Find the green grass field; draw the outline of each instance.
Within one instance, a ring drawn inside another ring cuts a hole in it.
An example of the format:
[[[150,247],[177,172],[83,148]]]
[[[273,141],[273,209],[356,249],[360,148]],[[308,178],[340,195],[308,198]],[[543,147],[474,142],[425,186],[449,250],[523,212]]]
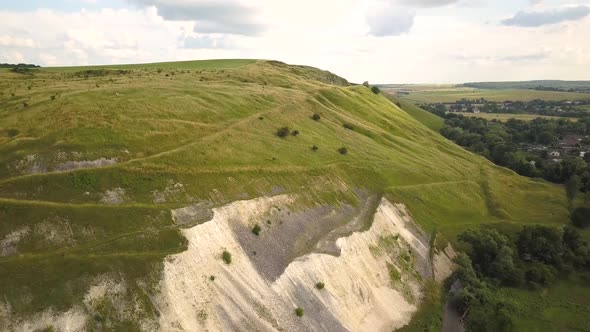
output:
[[[499,102],[508,101],[528,101],[538,99],[555,101],[566,100],[586,100],[590,99],[590,93],[559,92],[551,91],[541,91],[526,89],[509,89],[505,90],[491,89],[457,88],[450,88],[445,87],[439,88],[415,91],[410,92],[410,94],[402,96],[402,99],[415,103],[451,103],[463,99],[475,99],[484,98],[489,101]]]
[[[332,204],[355,201],[357,189],[383,194],[392,201],[406,204],[416,221],[428,232],[436,230],[452,242],[461,230],[486,224],[514,225],[537,224],[560,225],[568,221],[567,201],[562,186],[522,177],[463,149],[428,128],[436,129],[442,122],[402,101],[403,111],[382,95],[376,95],[364,86],[349,86],[346,81],[332,74],[309,67],[285,65],[277,62],[242,60],[213,61],[98,67],[43,68],[28,75],[0,71],[0,221],[0,239],[23,235],[14,249],[19,254],[0,257],[0,300],[9,302],[18,315],[37,313],[51,306],[62,311],[81,301],[92,280],[102,275],[118,275],[132,285],[130,296],[145,299],[152,295],[165,255],[181,251],[187,245],[170,218],[170,209],[207,201],[213,206],[281,191],[307,197],[315,203]],[[103,159],[117,161],[97,168],[68,169],[63,166]],[[300,135],[280,138],[274,134],[283,125],[299,131]],[[154,314],[148,300],[140,303],[145,314]],[[119,205],[105,204],[112,193],[118,194]],[[319,122],[310,119],[315,112],[321,115]],[[337,151],[342,147],[349,149],[345,156]],[[352,124],[353,130],[344,129],[343,123]],[[172,190],[175,184],[182,184],[182,190]],[[158,199],[165,192],[165,201]]]
[[[552,116],[547,116],[532,114],[520,114],[498,113],[480,113],[460,112],[456,113],[465,116],[470,117],[474,117],[483,118],[489,120],[493,120],[493,119],[504,122],[510,119],[514,119],[526,121],[530,121],[537,118],[548,119],[556,120],[563,119],[576,122],[577,118],[562,117]]]
[[[425,110],[413,104],[406,101],[402,101],[401,99],[389,94],[385,94],[386,98],[390,99],[394,103],[401,105],[401,109],[406,112],[418,121],[426,126],[431,129],[438,132],[442,128],[444,124],[444,120],[436,115]]]

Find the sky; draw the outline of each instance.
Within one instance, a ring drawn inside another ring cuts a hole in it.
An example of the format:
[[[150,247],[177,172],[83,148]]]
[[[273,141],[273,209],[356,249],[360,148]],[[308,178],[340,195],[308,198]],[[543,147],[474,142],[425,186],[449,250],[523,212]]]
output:
[[[52,0],[0,0],[0,62],[17,63],[33,63],[45,66],[92,65],[224,58],[246,58],[279,60],[287,63],[309,65],[331,71],[353,82],[390,83],[449,83],[543,79],[590,80],[590,0],[312,0]]]

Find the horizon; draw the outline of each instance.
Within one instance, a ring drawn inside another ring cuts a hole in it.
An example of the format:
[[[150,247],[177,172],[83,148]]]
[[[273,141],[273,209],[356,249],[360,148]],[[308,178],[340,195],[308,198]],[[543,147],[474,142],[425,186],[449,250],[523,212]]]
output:
[[[402,82],[406,84],[457,84],[461,82],[481,82],[547,80],[588,80],[586,68],[590,68],[590,53],[585,42],[590,26],[590,0],[567,1],[557,0],[522,0],[509,3],[500,3],[487,0],[424,0],[418,1],[396,0],[330,0],[319,3],[305,0],[296,4],[259,0],[248,2],[241,0],[212,1],[208,0],[70,0],[4,3],[0,8],[0,62],[15,63],[33,63],[43,66],[83,66],[234,58],[269,59],[321,68],[356,82]]]

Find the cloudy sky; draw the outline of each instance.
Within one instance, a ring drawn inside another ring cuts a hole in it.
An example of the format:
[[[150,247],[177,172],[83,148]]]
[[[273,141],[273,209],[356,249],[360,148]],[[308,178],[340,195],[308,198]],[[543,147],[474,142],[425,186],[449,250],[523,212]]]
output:
[[[296,0],[45,0],[0,0],[0,62],[24,62],[50,66],[148,62],[216,58],[248,58],[275,59],[290,63],[311,65],[332,71],[352,81],[360,82],[366,80],[377,83],[454,83],[470,81],[545,79],[590,79],[590,0]]]

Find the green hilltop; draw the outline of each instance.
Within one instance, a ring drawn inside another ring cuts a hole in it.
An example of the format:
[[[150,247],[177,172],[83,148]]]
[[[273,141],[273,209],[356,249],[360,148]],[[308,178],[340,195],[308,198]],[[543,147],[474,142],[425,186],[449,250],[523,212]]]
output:
[[[0,71],[0,240],[11,234],[23,234],[15,255],[0,257],[0,299],[10,302],[16,314],[33,314],[52,306],[57,310],[66,310],[82,298],[94,275],[117,274],[134,285],[135,294],[146,313],[152,312],[147,290],[157,282],[157,274],[166,255],[184,250],[186,243],[170,215],[170,209],[200,203],[215,206],[238,200],[285,192],[308,197],[310,202],[336,205],[357,202],[358,189],[379,194],[394,202],[406,204],[414,219],[429,233],[436,231],[451,242],[466,227],[495,223],[510,228],[532,223],[559,225],[568,221],[568,203],[562,186],[522,177],[465,150],[434,132],[441,122],[403,102],[401,110],[395,103],[363,86],[353,85],[333,74],[310,67],[288,65],[275,61],[237,60],[214,60],[133,65],[34,69],[26,74]],[[281,126],[300,133],[280,138],[275,134]],[[56,232],[53,242],[40,235],[44,232]],[[120,322],[122,329],[133,329],[135,322]],[[410,115],[411,111],[426,119],[420,122]],[[102,316],[108,316],[111,309],[105,306]],[[338,152],[344,146],[347,154]],[[317,112],[319,120],[311,119]]]

